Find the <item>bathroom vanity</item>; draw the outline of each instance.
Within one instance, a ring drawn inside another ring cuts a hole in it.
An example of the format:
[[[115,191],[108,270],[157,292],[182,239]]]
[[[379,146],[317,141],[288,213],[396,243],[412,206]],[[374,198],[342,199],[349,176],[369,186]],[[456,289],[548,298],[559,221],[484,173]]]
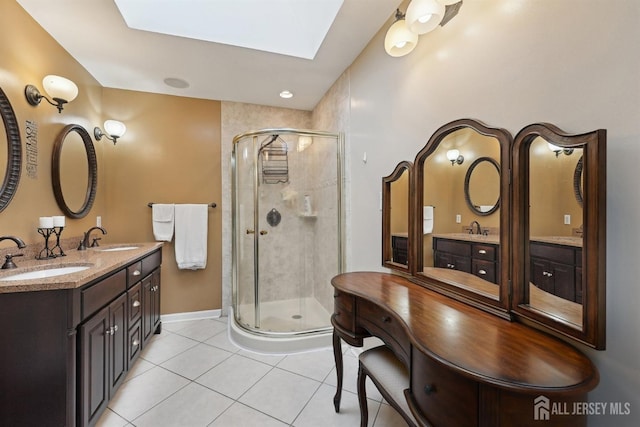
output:
[[[79,251],[68,251],[67,256],[45,261],[22,261],[19,269],[0,271],[0,321],[4,327],[0,330],[0,374],[1,382],[0,420],[3,425],[22,426],[86,426],[95,424],[153,333],[160,333],[160,288],[161,243],[145,243],[128,246],[108,246]],[[44,270],[62,266],[86,266],[86,270],[48,278],[2,281],[8,276],[24,271]]]

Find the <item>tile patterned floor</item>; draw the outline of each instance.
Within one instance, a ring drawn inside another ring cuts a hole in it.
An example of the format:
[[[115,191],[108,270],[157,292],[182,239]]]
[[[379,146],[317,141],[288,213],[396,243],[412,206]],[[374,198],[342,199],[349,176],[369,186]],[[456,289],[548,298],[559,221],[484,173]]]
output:
[[[333,408],[333,398],[336,388],[336,377],[332,349],[282,356],[261,355],[240,349],[228,340],[226,318],[164,323],[162,334],[154,336],[130,372],[98,423],[97,427],[195,427],[199,426],[222,427],[326,427],[359,426],[360,419],[356,393],[357,351],[343,343],[345,376],[340,414],[336,414]],[[383,399],[370,381],[367,385],[370,427],[398,427],[406,425],[403,420]]]

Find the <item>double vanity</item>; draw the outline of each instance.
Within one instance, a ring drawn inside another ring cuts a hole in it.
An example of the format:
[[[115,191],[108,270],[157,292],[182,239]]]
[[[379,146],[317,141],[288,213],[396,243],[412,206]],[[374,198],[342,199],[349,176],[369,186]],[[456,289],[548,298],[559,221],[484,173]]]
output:
[[[0,271],[0,321],[3,326],[0,331],[0,370],[1,386],[0,412],[7,425],[89,426],[95,424],[152,335],[160,332],[160,287],[161,243],[153,243],[102,246],[80,251],[73,249],[66,251],[66,256],[43,261],[19,259],[18,268]]]

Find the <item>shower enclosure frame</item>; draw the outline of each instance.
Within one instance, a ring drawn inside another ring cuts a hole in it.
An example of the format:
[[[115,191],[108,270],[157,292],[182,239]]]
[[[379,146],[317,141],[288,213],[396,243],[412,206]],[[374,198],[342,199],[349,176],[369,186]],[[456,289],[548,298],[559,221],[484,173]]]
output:
[[[238,252],[239,238],[237,231],[238,222],[237,199],[237,176],[236,153],[237,143],[246,138],[255,138],[272,135],[290,135],[327,138],[334,138],[336,142],[336,151],[337,182],[336,186],[337,198],[337,232],[338,236],[337,259],[338,270],[336,274],[344,272],[345,265],[344,252],[344,228],[343,223],[345,219],[343,194],[344,160],[344,134],[304,129],[282,128],[268,128],[236,135],[232,142],[233,146],[231,162],[232,188],[231,194],[232,230],[232,294],[233,322],[242,329],[251,334],[268,337],[302,337],[311,335],[327,333],[333,330],[329,320],[326,327],[305,330],[292,332],[264,331],[260,329],[260,301],[259,242],[259,217],[256,213],[259,205],[259,185],[260,173],[259,150],[253,149],[253,164],[254,172],[253,176],[254,236],[253,242],[254,294],[254,328],[249,328],[237,321],[237,310],[239,306],[238,293]]]

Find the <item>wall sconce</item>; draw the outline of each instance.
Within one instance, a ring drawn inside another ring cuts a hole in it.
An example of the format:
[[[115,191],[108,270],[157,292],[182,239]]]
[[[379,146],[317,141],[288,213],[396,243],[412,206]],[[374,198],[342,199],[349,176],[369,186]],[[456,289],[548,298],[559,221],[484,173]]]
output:
[[[417,44],[419,35],[409,30],[406,24],[405,15],[397,8],[395,18],[396,20],[388,30],[386,34],[384,44],[385,50],[390,56],[395,57],[403,56],[411,52]]]
[[[33,85],[27,85],[25,88],[25,95],[27,100],[30,105],[35,106],[39,105],[42,99],[44,99],[49,103],[57,108],[60,114],[63,109],[65,104],[74,100],[78,94],[78,88],[74,82],[66,78],[54,75],[48,75],[43,78],[43,85],[44,89],[49,96],[51,96],[52,100],[41,94],[38,88]]]
[[[412,0],[407,9],[406,16],[398,8],[395,16],[396,20],[388,30],[385,39],[385,50],[390,56],[397,57],[403,56],[411,52],[417,44],[419,34],[424,34],[435,29],[438,25],[443,26],[457,14],[462,4],[462,0]]]
[[[116,146],[117,139],[121,137],[125,134],[126,130],[125,124],[119,121],[113,120],[106,120],[104,123],[104,132],[98,127],[94,127],[94,136],[96,141],[100,141],[103,136],[107,139],[111,140]]]
[[[455,164],[461,165],[463,163],[464,159],[464,158],[457,149],[451,149],[453,150],[448,150],[446,154],[448,160],[451,161],[452,166]]]
[[[559,153],[564,153],[566,155],[571,155],[575,149],[571,148],[563,148],[555,145],[551,143],[548,143],[548,146],[549,150],[554,152],[557,159],[557,157],[561,154]]]

